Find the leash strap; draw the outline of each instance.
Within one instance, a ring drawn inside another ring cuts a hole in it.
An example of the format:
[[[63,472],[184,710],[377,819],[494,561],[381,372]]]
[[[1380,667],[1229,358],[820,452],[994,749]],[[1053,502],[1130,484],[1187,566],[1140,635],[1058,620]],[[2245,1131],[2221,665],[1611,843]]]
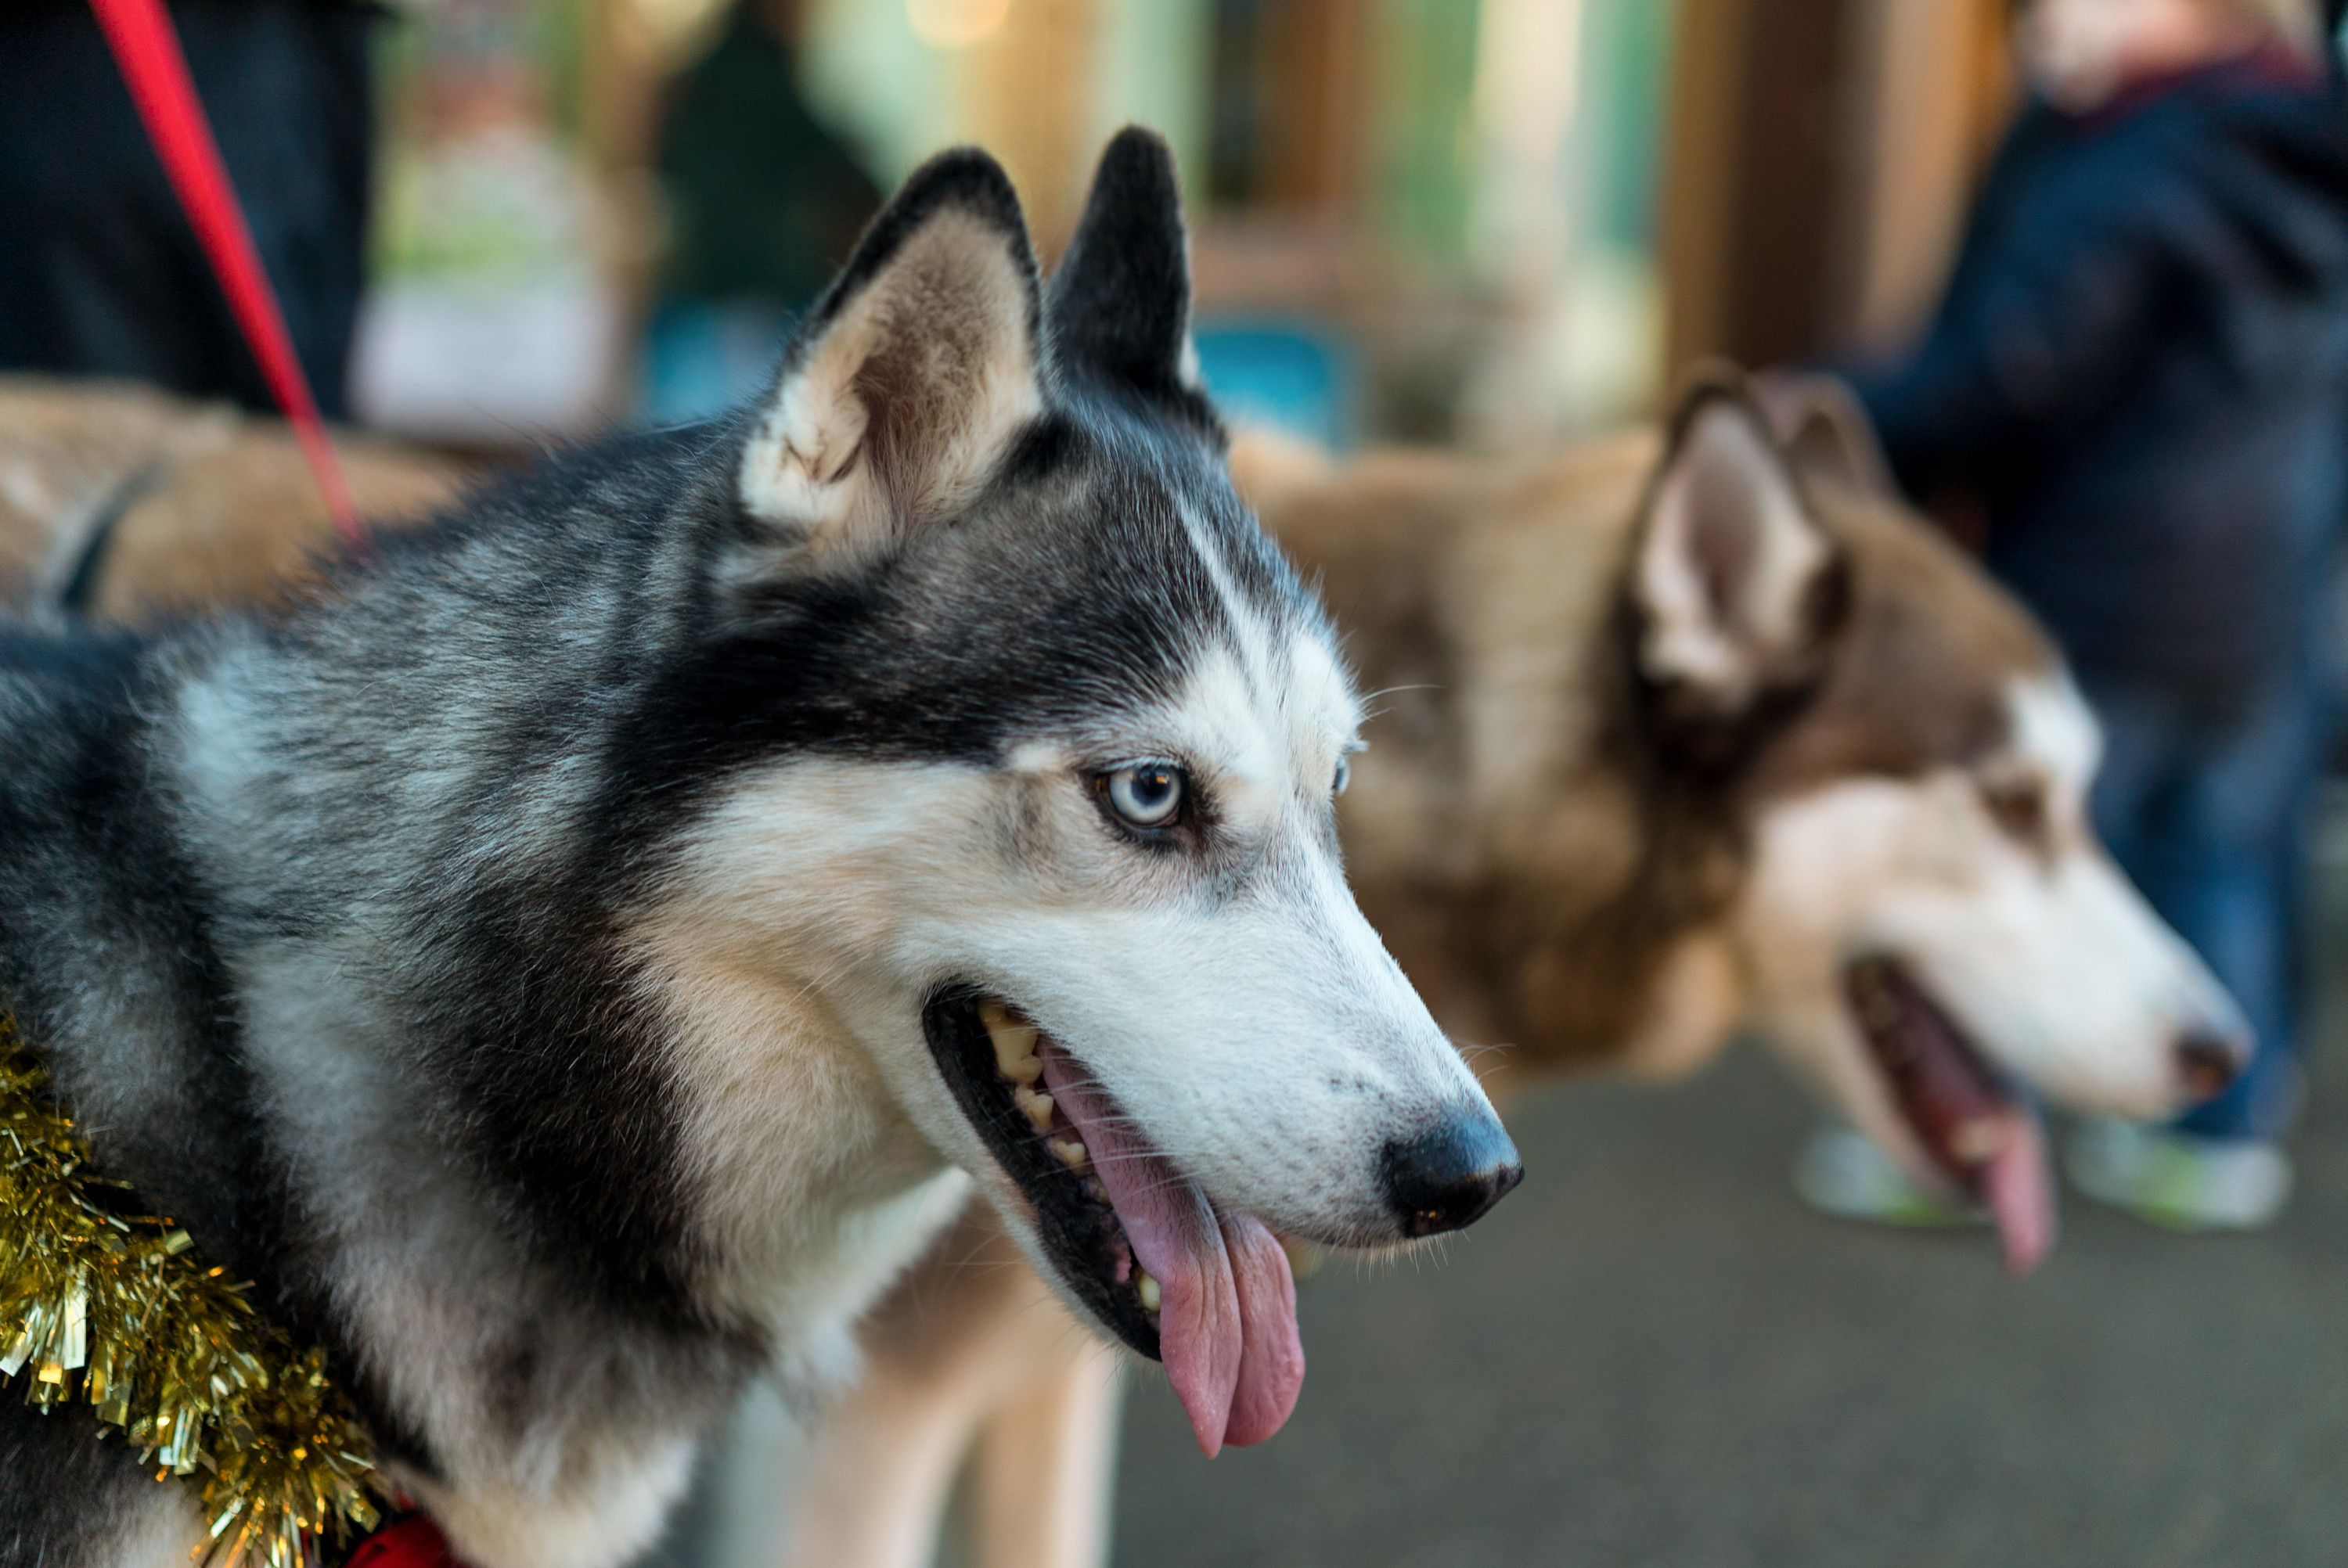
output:
[[[345,546],[359,551],[366,543],[358,517],[305,376],[294,354],[280,305],[261,261],[162,0],[90,0],[95,12],[154,147],[275,400],[291,425]]]

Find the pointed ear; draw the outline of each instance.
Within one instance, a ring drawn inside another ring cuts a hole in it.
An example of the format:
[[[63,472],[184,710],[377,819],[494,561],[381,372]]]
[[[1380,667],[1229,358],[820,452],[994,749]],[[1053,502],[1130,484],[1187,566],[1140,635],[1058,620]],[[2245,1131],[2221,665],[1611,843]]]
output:
[[[1805,478],[1822,478],[1875,497],[1898,497],[1898,488],[1868,414],[1850,386],[1839,377],[1826,374],[1803,374],[1759,379],[1755,389],[1793,469]]]
[[[915,172],[868,231],[848,265],[804,322],[741,455],[737,490],[747,515],[772,529],[771,541],[792,552],[877,548],[967,504],[1045,408],[1047,371],[1043,356],[1038,273],[1016,195],[1000,166],[984,153],[964,149],[942,154]]]
[[[1163,138],[1140,127],[1128,127],[1111,139],[1100,160],[1081,221],[1051,284],[1050,313],[1058,359],[1074,375],[1082,374],[1212,418],[1203,396],[1189,336],[1190,283],[1188,245],[1174,159]]]
[[[1818,527],[1757,408],[1737,385],[1700,385],[1681,408],[1638,540],[1631,589],[1641,613],[1637,657],[1643,674],[1669,693],[1675,711],[1715,719],[1745,715],[1764,697],[1805,680],[1846,609],[1848,580],[1840,552]]]

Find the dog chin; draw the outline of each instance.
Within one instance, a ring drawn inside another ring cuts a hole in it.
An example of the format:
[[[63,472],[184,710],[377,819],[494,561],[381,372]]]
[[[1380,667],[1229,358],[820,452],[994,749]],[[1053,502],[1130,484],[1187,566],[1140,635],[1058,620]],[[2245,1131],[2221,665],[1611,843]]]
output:
[[[1159,1151],[1086,1068],[1079,1054],[1038,1029],[1012,1001],[965,984],[936,990],[923,1009],[923,1033],[939,1072],[1003,1179],[989,1187],[1016,1193],[1006,1217],[1065,1296],[1135,1352],[1163,1363],[1205,1452],[1262,1441],[1283,1425],[1301,1388],[1303,1366],[1289,1262],[1278,1240],[1258,1218],[1218,1205]]]

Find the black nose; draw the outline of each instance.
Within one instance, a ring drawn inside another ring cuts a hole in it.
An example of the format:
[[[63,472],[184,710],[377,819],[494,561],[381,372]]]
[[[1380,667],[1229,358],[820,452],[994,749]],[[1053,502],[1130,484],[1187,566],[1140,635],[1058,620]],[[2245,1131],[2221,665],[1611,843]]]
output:
[[[2189,1031],[2173,1047],[2178,1075],[2187,1093],[2196,1102],[2209,1100],[2229,1087],[2247,1063],[2250,1052],[2246,1042],[2235,1037]]]
[[[1406,1235],[1416,1238],[1460,1229],[1475,1222],[1519,1183],[1524,1173],[1517,1152],[1497,1117],[1488,1111],[1447,1117],[1407,1139],[1388,1142],[1383,1155],[1384,1184]]]

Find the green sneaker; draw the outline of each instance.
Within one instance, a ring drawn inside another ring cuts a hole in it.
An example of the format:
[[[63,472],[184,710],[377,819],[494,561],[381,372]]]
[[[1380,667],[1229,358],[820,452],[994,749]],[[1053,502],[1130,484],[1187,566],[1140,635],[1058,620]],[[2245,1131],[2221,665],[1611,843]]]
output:
[[[2292,1189],[2292,1166],[2278,1144],[2263,1140],[2211,1140],[2157,1126],[2100,1118],[2081,1122],[2065,1146],[2065,1167],[2075,1184],[2089,1196],[2163,1227],[2181,1231],[2241,1230],[2262,1227],[2279,1217]]]
[[[1848,1126],[1831,1125],[1814,1131],[1797,1153],[1792,1179],[1797,1192],[1813,1208],[1836,1217],[1910,1228],[1941,1228],[1985,1225],[1990,1217],[1981,1209],[1948,1199],[1915,1180],[1900,1163],[1862,1133]]]

